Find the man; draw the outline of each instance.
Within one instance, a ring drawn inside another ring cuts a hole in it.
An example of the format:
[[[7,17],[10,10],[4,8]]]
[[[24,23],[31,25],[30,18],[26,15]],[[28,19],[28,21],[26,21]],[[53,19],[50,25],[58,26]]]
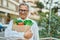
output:
[[[35,21],[32,20],[28,18],[29,14],[29,6],[27,4],[23,3],[19,5],[19,17],[21,17],[16,19],[20,19],[24,21],[24,20],[28,20],[28,19],[32,21],[33,23],[33,25],[32,25],[30,30],[24,33],[25,32],[20,32],[14,31],[12,30],[13,20],[11,21],[10,22],[8,26],[5,31],[5,37],[20,37],[20,39],[18,40],[22,39],[23,40],[39,40],[38,27]],[[26,37],[26,35],[27,35],[27,36]],[[28,37],[28,38],[27,39],[27,37]]]

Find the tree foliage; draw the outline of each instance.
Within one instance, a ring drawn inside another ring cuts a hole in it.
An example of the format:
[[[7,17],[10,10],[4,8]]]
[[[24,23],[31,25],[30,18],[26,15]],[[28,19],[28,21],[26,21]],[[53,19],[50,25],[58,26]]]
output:
[[[35,2],[38,8],[42,9],[43,7],[44,9],[44,4],[41,2]]]

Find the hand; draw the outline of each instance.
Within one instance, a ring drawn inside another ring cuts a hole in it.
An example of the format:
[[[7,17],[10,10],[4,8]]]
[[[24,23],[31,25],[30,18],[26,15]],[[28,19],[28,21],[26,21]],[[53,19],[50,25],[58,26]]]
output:
[[[30,30],[26,32],[25,31],[24,38],[29,39],[32,37],[33,33],[32,34],[31,30]]]

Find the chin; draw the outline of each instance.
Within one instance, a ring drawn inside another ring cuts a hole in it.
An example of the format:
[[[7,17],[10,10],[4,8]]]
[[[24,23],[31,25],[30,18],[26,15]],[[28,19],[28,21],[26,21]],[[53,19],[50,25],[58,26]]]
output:
[[[25,19],[27,17],[24,15],[19,16],[23,19]]]
[[[25,19],[27,17],[22,17],[20,18]]]

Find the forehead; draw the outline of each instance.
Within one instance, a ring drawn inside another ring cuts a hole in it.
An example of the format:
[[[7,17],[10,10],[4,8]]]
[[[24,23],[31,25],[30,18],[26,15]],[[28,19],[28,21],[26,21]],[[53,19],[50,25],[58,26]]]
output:
[[[28,6],[26,5],[22,5],[18,8],[21,9],[28,9]]]

